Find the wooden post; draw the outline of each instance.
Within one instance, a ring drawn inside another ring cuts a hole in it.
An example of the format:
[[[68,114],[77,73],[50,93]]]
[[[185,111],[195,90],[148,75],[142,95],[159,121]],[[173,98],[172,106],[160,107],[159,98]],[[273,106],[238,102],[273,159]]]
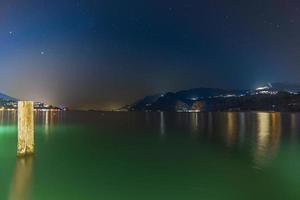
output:
[[[17,154],[18,156],[22,156],[28,154],[33,154],[34,152],[34,117],[33,102],[31,101],[19,101],[18,104],[18,137]]]

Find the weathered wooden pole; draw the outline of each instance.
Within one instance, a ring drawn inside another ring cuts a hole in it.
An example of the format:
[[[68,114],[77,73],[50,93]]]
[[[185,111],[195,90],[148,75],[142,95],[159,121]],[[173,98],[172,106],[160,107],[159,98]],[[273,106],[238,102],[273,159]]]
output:
[[[34,115],[33,102],[31,101],[19,101],[18,104],[18,136],[17,155],[19,156],[23,156],[29,154],[33,154],[34,152]]]

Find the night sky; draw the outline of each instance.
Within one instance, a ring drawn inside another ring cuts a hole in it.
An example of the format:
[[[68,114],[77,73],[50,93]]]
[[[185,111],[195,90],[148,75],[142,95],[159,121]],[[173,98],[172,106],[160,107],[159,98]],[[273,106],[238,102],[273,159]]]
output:
[[[0,91],[15,97],[42,101],[57,105],[63,104],[75,108],[86,108],[109,109],[116,108],[149,94],[199,87],[240,88],[253,88],[261,84],[278,81],[299,82],[300,74],[300,1],[278,0],[180,0],[84,0],[80,1],[64,0],[1,0],[0,5]]]

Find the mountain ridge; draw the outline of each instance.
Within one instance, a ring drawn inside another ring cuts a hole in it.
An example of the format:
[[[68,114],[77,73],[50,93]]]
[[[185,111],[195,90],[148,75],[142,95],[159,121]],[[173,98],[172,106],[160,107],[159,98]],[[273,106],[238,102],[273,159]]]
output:
[[[245,109],[254,107],[262,102],[258,101],[267,101],[276,102],[285,96],[300,94],[300,84],[296,83],[278,82],[270,83],[257,88],[245,90],[233,89],[226,89],[202,87],[185,90],[181,90],[176,92],[168,92],[154,95],[150,95],[138,100],[131,104],[123,108],[128,111],[170,111],[207,110],[207,111],[219,109],[221,110],[225,109],[240,109],[241,105]],[[271,96],[271,98],[260,98],[266,96]],[[296,100],[291,100],[294,105]],[[270,108],[264,104],[267,110]],[[252,100],[253,105],[249,104]],[[290,104],[290,101],[285,103]],[[276,96],[277,100],[274,100]],[[264,107],[260,106],[258,107],[262,108]]]
[[[0,92],[0,99],[8,101],[16,101],[17,99],[13,97],[12,97]]]

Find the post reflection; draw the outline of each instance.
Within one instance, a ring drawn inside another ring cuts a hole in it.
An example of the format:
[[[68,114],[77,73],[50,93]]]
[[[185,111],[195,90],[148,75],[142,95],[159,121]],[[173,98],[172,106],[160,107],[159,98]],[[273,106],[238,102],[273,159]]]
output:
[[[269,161],[273,159],[276,153],[279,143],[280,136],[281,130],[281,117],[279,113],[258,113],[256,114],[257,122],[257,131],[255,148],[254,159],[254,167],[259,169],[266,165]]]
[[[25,157],[18,157],[16,161],[16,165],[13,177],[10,193],[9,200],[29,200],[30,198],[31,182],[32,178],[32,174],[33,156],[27,156]]]

